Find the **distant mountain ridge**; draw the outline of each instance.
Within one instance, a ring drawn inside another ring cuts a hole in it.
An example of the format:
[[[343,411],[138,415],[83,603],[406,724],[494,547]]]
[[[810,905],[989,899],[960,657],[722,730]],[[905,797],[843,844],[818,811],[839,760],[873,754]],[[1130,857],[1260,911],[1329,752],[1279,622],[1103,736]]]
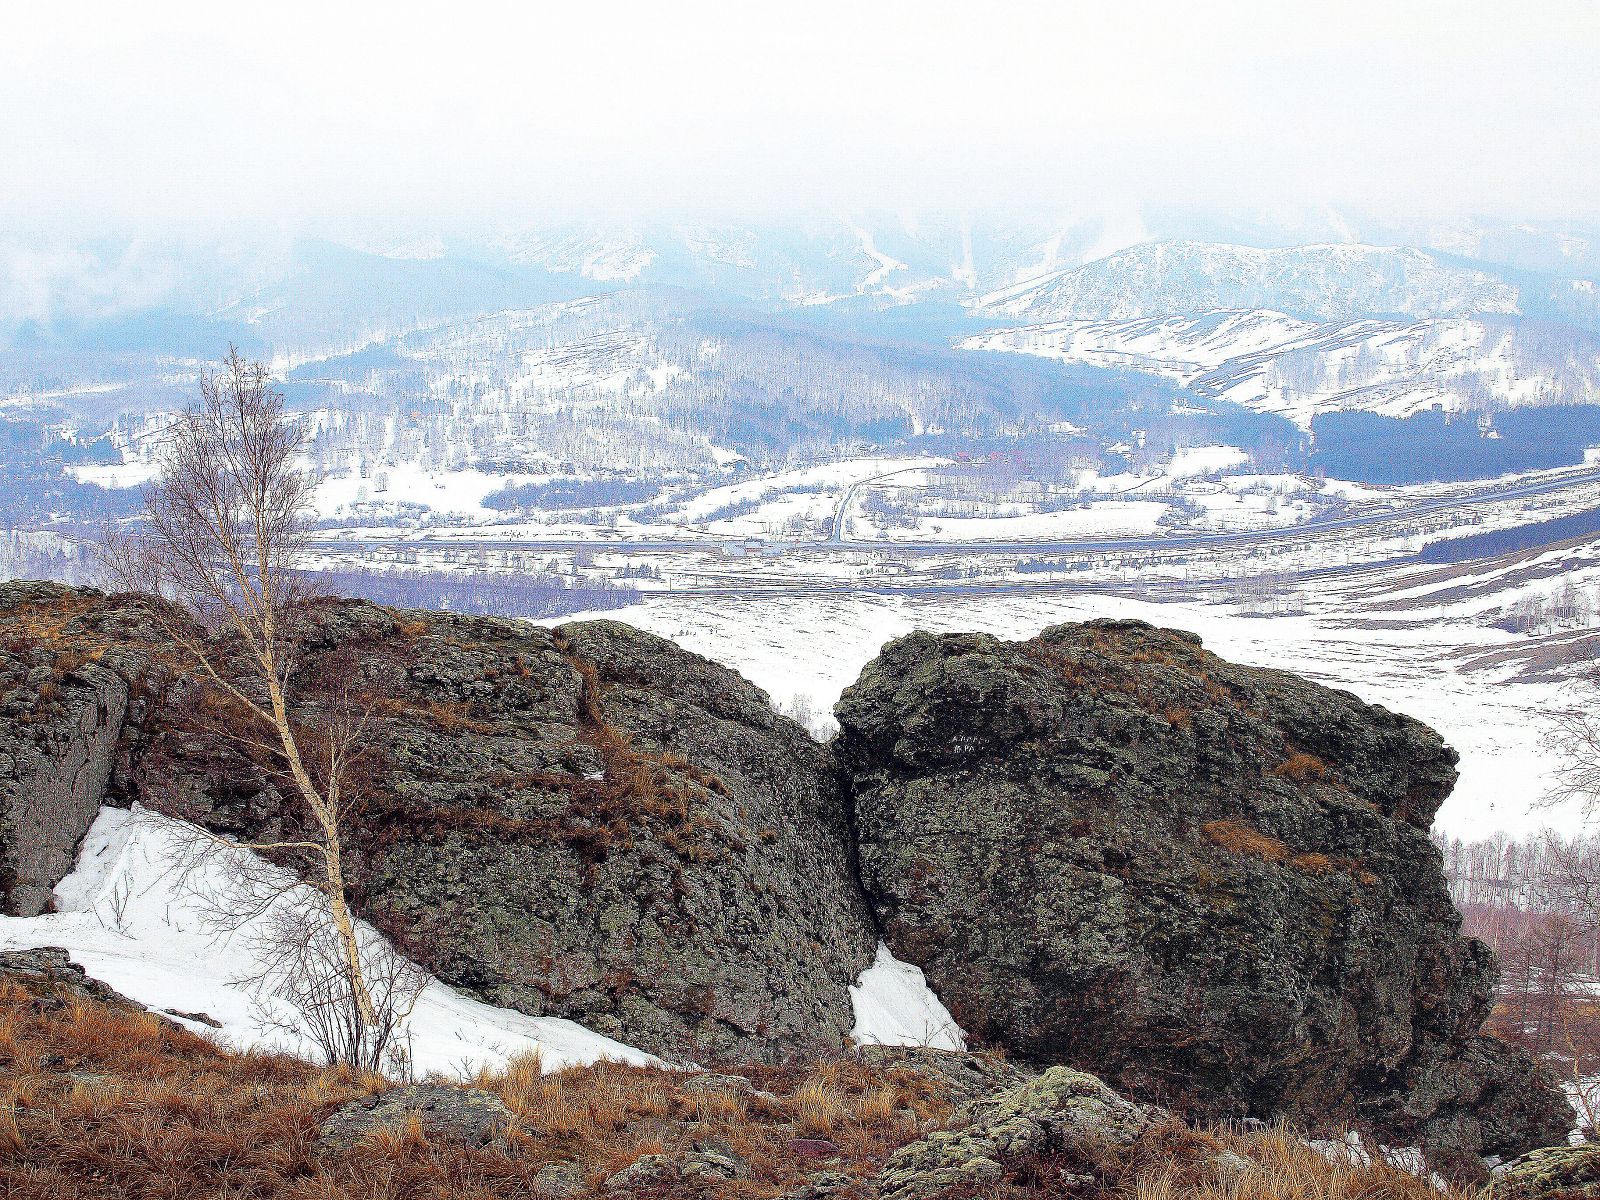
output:
[[[1133,246],[1080,266],[1051,273],[980,296],[973,307],[983,315],[1027,321],[1118,320],[1199,314],[1221,310],[1271,310],[1307,319],[1324,321],[1379,317],[1441,318],[1483,314],[1542,315],[1557,307],[1567,319],[1593,320],[1600,316],[1592,282],[1562,281],[1494,268],[1422,249],[1354,244],[1331,244],[1269,249],[1199,241],[1159,241]]]
[[[1195,392],[1286,417],[1307,429],[1319,413],[1357,411],[1402,418],[1431,409],[1491,413],[1510,408],[1557,404],[1592,404],[1600,394],[1600,334],[1552,323],[1491,314],[1406,321],[1372,319],[1314,321],[1267,309],[1114,320],[1066,320],[992,331],[963,340],[962,348],[1027,353],[1093,367],[1138,370],[1171,379]]]

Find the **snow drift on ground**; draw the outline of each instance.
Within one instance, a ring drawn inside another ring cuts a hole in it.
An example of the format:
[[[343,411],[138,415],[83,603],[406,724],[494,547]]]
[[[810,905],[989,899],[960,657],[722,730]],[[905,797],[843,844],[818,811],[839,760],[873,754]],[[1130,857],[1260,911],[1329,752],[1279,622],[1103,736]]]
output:
[[[227,896],[228,856],[246,851],[221,851],[185,879],[172,866],[184,857],[186,833],[182,824],[140,809],[126,810],[104,807],[82,844],[76,869],[56,887],[56,913],[29,919],[0,917],[0,948],[62,945],[89,974],[152,1009],[205,1014],[222,1023],[218,1039],[237,1048],[272,1047],[307,1058],[317,1056],[310,1041],[275,1029],[248,988],[235,981],[256,972],[250,925],[231,933],[219,932],[205,914],[206,897]],[[414,1009],[410,1024],[412,1065],[418,1074],[466,1075],[479,1068],[498,1068],[516,1056],[537,1051],[549,1070],[608,1058],[641,1065],[657,1061],[651,1056],[564,1019],[536,1018],[469,999],[431,979]]]
[[[228,848],[206,858],[197,870],[180,872],[176,865],[188,857],[189,827],[135,806],[132,810],[104,807],[81,845],[76,867],[55,889],[56,912],[33,918],[0,917],[0,950],[61,945],[87,973],[153,1010],[206,1015],[222,1024],[216,1039],[235,1048],[268,1048],[314,1059],[317,1050],[309,1040],[284,1033],[251,989],[239,982],[260,972],[251,923],[228,933],[206,914],[209,900],[229,896],[230,856],[250,853]],[[475,1001],[430,978],[410,1018],[411,1060],[415,1073],[467,1076],[481,1068],[496,1069],[518,1056],[538,1052],[547,1071],[607,1059],[645,1066],[661,1060],[565,1019],[535,1017]],[[899,962],[881,945],[875,962],[852,988],[856,1043],[964,1048],[966,1038],[915,967]],[[181,1017],[196,1032],[211,1033],[209,1025]]]

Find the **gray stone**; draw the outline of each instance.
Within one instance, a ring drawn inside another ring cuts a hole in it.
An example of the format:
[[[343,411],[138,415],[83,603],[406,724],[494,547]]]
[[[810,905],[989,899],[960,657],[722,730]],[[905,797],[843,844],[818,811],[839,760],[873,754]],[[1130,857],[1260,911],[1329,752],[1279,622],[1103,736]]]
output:
[[[118,742],[129,701],[129,682],[110,665],[99,662],[108,643],[95,627],[97,617],[118,604],[98,593],[39,582],[17,581],[0,584],[0,911],[27,918],[48,909],[54,886],[71,870],[76,848],[100,809],[116,762]]]
[[[851,781],[862,876],[893,952],[920,967],[964,1029],[1027,1060],[1075,1063],[1133,1095],[1213,1115],[1370,1125],[1394,1142],[1467,1155],[1517,1153],[1561,1138],[1572,1114],[1548,1074],[1525,1053],[1481,1034],[1497,972],[1486,946],[1462,936],[1428,827],[1455,780],[1455,754],[1425,725],[1280,671],[1235,666],[1204,651],[1196,637],[1126,620],[1057,626],[1024,643],[977,635],[914,634],[888,645],[839,701],[836,752]]]
[[[992,1053],[961,1052],[919,1047],[865,1046],[856,1051],[858,1059],[881,1071],[899,1069],[930,1078],[951,1103],[960,1106],[996,1092],[1017,1087],[1038,1076],[1039,1071]]]
[[[1214,1172],[1219,1182],[1226,1184],[1235,1184],[1256,1168],[1255,1164],[1249,1159],[1233,1151],[1224,1149],[1215,1155],[1211,1161]]]
[[[715,1072],[701,1072],[687,1076],[680,1085],[682,1090],[697,1093],[724,1094],[741,1097],[748,1097],[754,1095],[756,1091],[754,1084],[745,1076]]]
[[[742,1158],[731,1153],[704,1149],[697,1149],[683,1158],[681,1173],[684,1177],[715,1180],[728,1180],[746,1177],[749,1173],[749,1166]]]
[[[811,1174],[802,1186],[786,1196],[783,1200],[829,1200],[853,1189],[859,1182],[857,1177],[841,1172],[829,1170]]]
[[[606,1177],[601,1186],[602,1191],[609,1194],[620,1194],[662,1187],[681,1177],[678,1160],[668,1154],[645,1154],[628,1166]]]
[[[1129,1146],[1167,1115],[1160,1109],[1126,1100],[1091,1075],[1066,1067],[1055,1067],[1022,1085],[975,1102],[964,1111],[954,1128],[936,1131],[895,1151],[874,1180],[882,1200],[921,1200],[953,1187],[997,1185],[1012,1167],[1029,1158],[1042,1155],[1063,1156],[1072,1166],[1086,1168],[1084,1180],[1091,1180],[1100,1155],[1110,1149]]]
[[[352,679],[379,700],[363,766],[369,773],[362,820],[351,832],[348,877],[361,912],[442,980],[496,1005],[575,1020],[619,1040],[680,1061],[779,1059],[810,1049],[842,1049],[854,1019],[847,989],[874,954],[875,932],[851,864],[846,806],[831,756],[736,673],[615,621],[587,622],[550,630],[520,621],[393,610],[342,600],[309,611],[297,680],[300,715],[313,723],[329,687]],[[127,772],[131,796],[162,810],[189,810],[221,832],[273,837],[293,816],[274,781],[186,719],[192,700],[175,686]]]
[[[602,1191],[611,1194],[622,1194],[659,1189],[679,1180],[692,1180],[706,1182],[725,1181],[747,1177],[749,1171],[748,1164],[737,1156],[712,1150],[695,1149],[688,1152],[647,1154],[603,1180]]]
[[[496,1094],[478,1089],[432,1084],[418,1084],[389,1090],[341,1104],[322,1121],[319,1129],[321,1144],[328,1149],[346,1148],[378,1129],[400,1130],[415,1118],[427,1139],[476,1147],[499,1144],[513,1120],[513,1113]]]
[[[542,1194],[554,1197],[565,1197],[581,1193],[586,1186],[582,1168],[574,1161],[561,1161],[544,1165],[535,1175],[534,1186]]]

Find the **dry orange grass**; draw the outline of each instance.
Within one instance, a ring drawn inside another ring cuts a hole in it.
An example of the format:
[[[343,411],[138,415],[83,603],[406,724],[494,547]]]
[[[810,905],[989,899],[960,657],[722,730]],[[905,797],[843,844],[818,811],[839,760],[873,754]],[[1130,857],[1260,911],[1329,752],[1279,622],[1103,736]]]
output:
[[[1324,778],[1328,770],[1326,763],[1316,755],[1302,751],[1294,751],[1281,763],[1272,769],[1270,773],[1277,777],[1299,782],[1317,781]]]
[[[1367,1165],[1331,1162],[1282,1127],[1249,1132],[1220,1129],[1188,1136],[1218,1150],[1230,1151],[1249,1165],[1229,1170],[1201,1163],[1186,1168],[1176,1164],[1148,1166],[1118,1191],[1123,1200],[1477,1200],[1482,1193],[1457,1189],[1437,1190],[1432,1183],[1381,1163]]]
[[[1284,862],[1293,858],[1293,852],[1284,842],[1260,831],[1243,821],[1224,819],[1207,822],[1202,825],[1202,832],[1213,845],[1228,852],[1247,855],[1269,862]]]
[[[0,1194],[11,1200],[243,1197],[300,1200],[417,1200],[535,1196],[538,1171],[552,1162],[575,1161],[591,1187],[644,1154],[675,1151],[710,1137],[753,1165],[750,1178],[718,1186],[721,1194],[763,1200],[793,1189],[821,1165],[868,1174],[896,1148],[949,1114],[951,1108],[926,1080],[902,1069],[875,1071],[847,1057],[796,1067],[750,1069],[762,1097],[695,1089],[688,1073],[604,1063],[547,1076],[533,1057],[473,1081],[500,1094],[517,1117],[502,1149],[435,1144],[414,1124],[377,1132],[346,1151],[318,1151],[316,1126],[335,1105],[386,1086],[385,1081],[264,1054],[230,1054],[153,1016],[86,1003],[45,1010],[20,986],[0,983]],[[790,1143],[804,1135],[825,1136],[838,1146],[838,1155],[822,1163],[795,1152]]]
[[[1316,852],[1296,853],[1286,843],[1259,830],[1243,821],[1224,819],[1203,823],[1201,831],[1209,842],[1220,849],[1233,853],[1250,856],[1271,863],[1283,863],[1310,875],[1326,875],[1337,871],[1347,874],[1364,887],[1374,887],[1380,882],[1377,876],[1363,868],[1358,861],[1342,856],[1329,856]]]

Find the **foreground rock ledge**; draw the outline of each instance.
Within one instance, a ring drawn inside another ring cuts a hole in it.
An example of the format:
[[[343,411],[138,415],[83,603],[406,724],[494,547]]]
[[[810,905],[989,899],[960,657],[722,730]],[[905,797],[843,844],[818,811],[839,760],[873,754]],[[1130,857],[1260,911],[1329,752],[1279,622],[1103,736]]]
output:
[[[1437,1155],[1513,1154],[1564,1140],[1572,1112],[1545,1073],[1520,1051],[1481,1034],[1497,972],[1485,945],[1462,937],[1428,827],[1454,782],[1456,755],[1425,725],[1283,672],[1235,666],[1203,650],[1197,637],[1126,620],[1058,626],[1025,643],[984,636],[915,634],[889,644],[840,700],[837,751],[850,783],[863,881],[895,955],[919,965],[965,1029],[1032,1060],[1080,1065],[1134,1095],[1199,1113],[1374,1126],[1397,1144],[1422,1143]]]

